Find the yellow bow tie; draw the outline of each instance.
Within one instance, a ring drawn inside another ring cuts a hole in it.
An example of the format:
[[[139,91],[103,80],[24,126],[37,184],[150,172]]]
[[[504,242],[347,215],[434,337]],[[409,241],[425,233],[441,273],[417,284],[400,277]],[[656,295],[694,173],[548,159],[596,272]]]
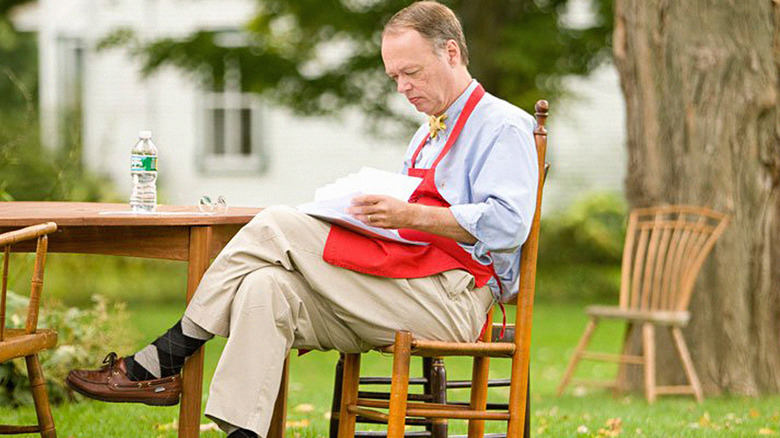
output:
[[[430,132],[430,138],[434,140],[437,136],[439,131],[446,130],[447,128],[443,121],[448,117],[446,113],[437,117],[435,116],[429,116],[428,120]]]

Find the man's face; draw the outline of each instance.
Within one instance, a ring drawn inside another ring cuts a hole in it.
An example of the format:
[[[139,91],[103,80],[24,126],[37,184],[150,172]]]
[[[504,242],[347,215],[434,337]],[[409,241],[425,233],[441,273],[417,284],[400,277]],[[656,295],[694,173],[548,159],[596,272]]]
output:
[[[453,98],[453,86],[455,82],[454,63],[457,63],[446,50],[435,51],[432,43],[427,40],[414,29],[402,29],[397,31],[386,33],[382,41],[382,56],[386,72],[397,84],[397,91],[405,96],[418,111],[431,115],[438,115],[444,112]]]

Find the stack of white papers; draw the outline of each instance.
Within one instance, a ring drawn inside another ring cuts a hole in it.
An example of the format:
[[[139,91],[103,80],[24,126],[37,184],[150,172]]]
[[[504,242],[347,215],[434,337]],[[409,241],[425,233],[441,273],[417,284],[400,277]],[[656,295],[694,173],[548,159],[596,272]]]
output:
[[[351,205],[352,198],[362,194],[374,194],[390,196],[401,200],[407,201],[423,179],[400,174],[388,172],[372,168],[363,167],[357,174],[350,174],[320,188],[315,191],[314,201],[296,207],[301,211],[310,215],[370,236],[395,241],[414,244],[424,244],[405,239],[400,236],[397,230],[387,229],[370,226],[356,219],[347,212],[347,208]]]

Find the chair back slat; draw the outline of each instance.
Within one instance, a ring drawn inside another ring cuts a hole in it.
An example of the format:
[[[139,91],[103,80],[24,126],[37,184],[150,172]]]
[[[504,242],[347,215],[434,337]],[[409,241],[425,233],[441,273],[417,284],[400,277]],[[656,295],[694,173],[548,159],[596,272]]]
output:
[[[2,279],[2,295],[0,298],[0,341],[4,341],[6,314],[6,303],[7,291],[8,277],[10,254],[10,245],[5,245],[4,248],[3,262]]]
[[[660,291],[661,297],[661,304],[662,308],[669,308],[671,301],[674,277],[673,270],[678,266],[677,259],[679,255],[680,245],[683,235],[687,233],[685,226],[684,218],[680,215],[672,229],[669,246],[663,268],[664,272]]]
[[[631,276],[630,264],[632,259],[632,255],[634,251],[634,239],[628,238],[628,236],[632,235],[637,225],[637,215],[633,212],[629,215],[629,219],[627,227],[627,233],[622,260],[621,283],[619,306],[621,308],[628,308],[631,293],[629,289]]]
[[[728,224],[728,218],[724,215],[705,208],[686,206],[665,206],[661,207],[636,209],[630,215],[623,255],[620,308],[644,311],[662,310],[673,311],[683,311],[687,309],[697,274],[711,249]]]
[[[661,237],[657,251],[658,255],[656,258],[655,263],[653,281],[653,293],[651,299],[651,308],[662,308],[664,299],[663,292],[663,283],[665,262],[668,258],[669,244],[673,230],[668,227],[663,227]]]
[[[644,259],[649,239],[649,231],[646,229],[639,229],[639,238],[636,244],[635,252],[633,255],[633,267],[629,266],[629,270],[631,279],[629,307],[636,309],[640,307],[641,297],[640,289],[641,285],[641,271],[642,263]]]
[[[658,252],[658,247],[660,238],[661,230],[658,226],[654,226],[650,231],[650,237],[647,250],[642,267],[643,270],[641,274],[642,278],[641,303],[640,309],[645,310],[651,308],[651,302],[653,294],[652,290],[654,274],[653,270]],[[656,214],[655,223],[659,223],[659,216]]]
[[[25,332],[29,334],[35,332],[37,327],[40,299],[43,286],[43,281],[45,262],[48,246],[48,237],[44,235],[37,238],[36,255],[33,275],[31,281],[30,296],[26,321]]]

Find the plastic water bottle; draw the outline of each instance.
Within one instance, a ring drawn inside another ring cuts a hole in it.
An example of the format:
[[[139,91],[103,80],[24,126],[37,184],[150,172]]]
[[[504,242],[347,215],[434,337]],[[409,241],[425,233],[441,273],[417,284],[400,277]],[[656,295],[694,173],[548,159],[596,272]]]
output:
[[[131,167],[132,189],[130,197],[130,203],[132,211],[152,211],[156,210],[157,200],[156,182],[157,176],[157,149],[151,140],[151,131],[139,131],[139,139],[131,151]]]

